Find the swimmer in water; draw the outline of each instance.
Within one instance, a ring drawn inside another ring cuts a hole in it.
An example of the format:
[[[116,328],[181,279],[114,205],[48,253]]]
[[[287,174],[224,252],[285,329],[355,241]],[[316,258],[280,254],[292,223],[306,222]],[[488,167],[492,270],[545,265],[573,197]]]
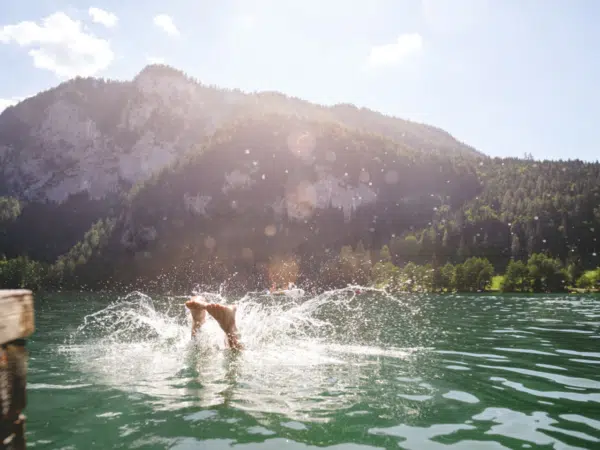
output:
[[[231,306],[205,302],[202,297],[193,297],[184,304],[190,310],[192,317],[192,338],[196,335],[201,326],[206,322],[206,313],[210,314],[219,324],[221,328],[225,333],[228,347],[240,351],[243,347],[239,340],[239,335],[235,320],[236,306]]]

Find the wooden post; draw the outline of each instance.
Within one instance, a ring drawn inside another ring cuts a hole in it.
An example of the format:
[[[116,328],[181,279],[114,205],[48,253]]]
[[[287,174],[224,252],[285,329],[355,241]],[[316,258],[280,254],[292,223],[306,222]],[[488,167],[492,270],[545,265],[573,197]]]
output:
[[[22,412],[26,405],[26,379],[27,365],[26,338],[34,332],[34,320],[33,297],[30,290],[0,290],[0,431],[0,449],[21,450],[26,448],[25,437],[25,418]]]

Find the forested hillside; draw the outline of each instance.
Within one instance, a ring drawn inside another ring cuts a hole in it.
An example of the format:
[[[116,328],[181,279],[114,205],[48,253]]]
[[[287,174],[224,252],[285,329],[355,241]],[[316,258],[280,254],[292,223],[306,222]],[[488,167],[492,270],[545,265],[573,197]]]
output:
[[[186,157],[133,188],[122,206],[115,224],[107,222],[98,226],[109,239],[89,239],[60,260],[61,271],[68,267],[68,277],[74,277],[74,285],[83,282],[101,286],[108,278],[114,282],[147,284],[161,280],[175,285],[200,282],[218,284],[236,274],[241,284],[263,285],[269,280],[268,265],[275,259],[298,266],[298,280],[318,273],[320,265],[338,253],[343,245],[352,245],[361,240],[371,249],[384,245],[392,234],[426,225],[440,199],[429,194],[431,188],[456,206],[464,203],[480,189],[474,170],[463,159],[454,161],[434,153],[419,152],[380,137],[329,124],[310,122],[289,116],[262,116],[238,121],[219,131],[209,142],[196,148]]]
[[[26,254],[37,260],[51,262],[78,242],[93,223],[113,215],[115,207],[132,186],[147,179],[205,142],[218,130],[243,117],[260,117],[266,114],[290,115],[310,121],[362,130],[378,134],[418,151],[448,155],[481,156],[478,152],[437,128],[392,117],[352,105],[322,106],[274,92],[245,93],[206,85],[169,66],[154,65],[144,68],[131,82],[77,77],[26,100],[0,113],[0,196],[9,196],[22,201],[22,213],[0,243],[0,252],[10,257]]]
[[[385,116],[347,104],[328,108],[273,93],[247,94],[204,86],[171,68],[156,66],[147,69],[129,84],[77,79],[39,96],[47,111],[29,122],[58,127],[49,142],[36,124],[34,137],[14,135],[14,129],[27,134],[26,117],[33,114],[35,98],[27,100],[26,109],[13,108],[0,116],[0,158],[4,158],[0,215],[0,287],[16,287],[187,290],[199,284],[208,288],[253,289],[291,281],[321,289],[354,282],[384,284],[392,278],[397,289],[479,290],[489,288],[492,275],[508,271],[517,277],[503,285],[508,290],[557,290],[593,278],[588,271],[600,266],[600,164],[577,161],[542,161],[488,158],[435,128]],[[56,98],[85,116],[88,132],[61,129],[65,122],[57,118]],[[84,135],[68,142],[68,159],[61,152],[56,135]],[[18,123],[9,136],[1,123]],[[114,86],[122,95],[98,95],[95,89],[111,93]],[[47,141],[52,151],[39,153]]]
[[[545,252],[565,262],[576,262],[586,267],[597,266],[600,262],[597,255],[600,251],[600,164],[577,161],[560,162],[511,159],[491,159],[477,164],[478,177],[483,187],[482,191],[455,212],[446,208],[438,210],[432,224],[419,236],[424,256],[434,253],[455,260],[470,256],[485,256],[499,269],[504,268],[510,258],[522,259],[536,253]],[[425,250],[432,242],[434,242],[433,250]]]

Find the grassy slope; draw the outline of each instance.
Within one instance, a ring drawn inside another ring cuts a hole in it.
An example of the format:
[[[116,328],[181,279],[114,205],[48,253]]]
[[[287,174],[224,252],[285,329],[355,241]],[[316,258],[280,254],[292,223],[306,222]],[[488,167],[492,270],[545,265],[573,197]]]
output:
[[[497,275],[492,278],[492,282],[490,287],[489,290],[491,291],[495,291],[499,292],[501,287],[501,284],[504,279],[504,275]]]

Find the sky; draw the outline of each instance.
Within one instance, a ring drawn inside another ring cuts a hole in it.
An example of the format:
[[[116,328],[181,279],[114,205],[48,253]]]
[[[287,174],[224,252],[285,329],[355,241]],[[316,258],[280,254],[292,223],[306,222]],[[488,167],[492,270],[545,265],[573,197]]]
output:
[[[118,79],[131,79],[149,63],[164,63],[180,69],[204,83],[247,91],[276,91],[322,104],[351,103],[395,116],[440,127],[466,143],[491,156],[522,157],[528,152],[538,159],[579,159],[597,162],[600,158],[600,126],[595,126],[600,113],[600,26],[600,0],[169,0],[128,0],[22,0],[0,1],[0,109],[78,75]]]

